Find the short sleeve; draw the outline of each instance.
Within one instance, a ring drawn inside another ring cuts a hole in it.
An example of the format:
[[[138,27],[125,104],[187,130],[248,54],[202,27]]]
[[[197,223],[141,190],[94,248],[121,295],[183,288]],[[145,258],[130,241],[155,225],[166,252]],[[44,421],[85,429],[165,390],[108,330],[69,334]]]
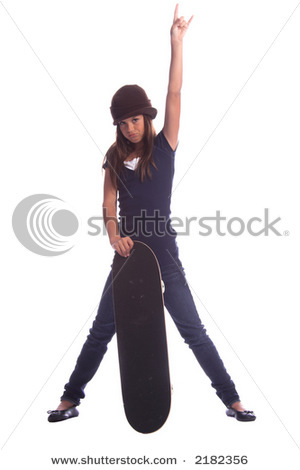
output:
[[[169,155],[173,155],[174,156],[177,149],[174,151],[171,147],[163,132],[163,130],[161,130],[157,135],[155,138],[154,143],[154,145],[162,150]]]

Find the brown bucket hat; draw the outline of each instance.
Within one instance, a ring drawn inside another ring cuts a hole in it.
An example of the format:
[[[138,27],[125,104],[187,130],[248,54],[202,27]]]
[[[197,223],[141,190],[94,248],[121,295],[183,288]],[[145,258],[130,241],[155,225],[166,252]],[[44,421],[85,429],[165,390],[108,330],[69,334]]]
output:
[[[113,119],[113,124],[116,125],[121,121],[132,116],[141,114],[145,114],[149,116],[153,119],[157,116],[157,109],[153,108],[149,99],[144,89],[137,85],[125,85],[118,90],[114,95],[112,99],[110,108]]]

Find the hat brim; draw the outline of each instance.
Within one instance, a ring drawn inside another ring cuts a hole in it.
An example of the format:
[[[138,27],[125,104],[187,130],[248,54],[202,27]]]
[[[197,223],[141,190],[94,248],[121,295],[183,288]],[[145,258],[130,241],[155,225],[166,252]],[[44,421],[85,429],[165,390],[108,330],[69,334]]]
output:
[[[157,113],[157,109],[152,107],[144,107],[146,108],[142,108],[138,109],[128,112],[114,120],[112,124],[116,125],[123,120],[133,116],[136,116],[142,114],[148,115],[151,119],[154,119],[156,117]]]

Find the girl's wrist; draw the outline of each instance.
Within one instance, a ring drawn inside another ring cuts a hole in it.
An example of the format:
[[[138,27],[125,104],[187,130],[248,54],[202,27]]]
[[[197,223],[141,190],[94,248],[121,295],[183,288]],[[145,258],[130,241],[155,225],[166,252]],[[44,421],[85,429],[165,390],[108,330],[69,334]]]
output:
[[[183,41],[182,39],[174,38],[171,34],[171,45],[172,49],[173,47],[175,48],[184,46],[183,45]]]
[[[110,237],[110,242],[111,246],[112,246],[121,239],[121,236],[117,235],[118,236],[115,236],[111,238]]]

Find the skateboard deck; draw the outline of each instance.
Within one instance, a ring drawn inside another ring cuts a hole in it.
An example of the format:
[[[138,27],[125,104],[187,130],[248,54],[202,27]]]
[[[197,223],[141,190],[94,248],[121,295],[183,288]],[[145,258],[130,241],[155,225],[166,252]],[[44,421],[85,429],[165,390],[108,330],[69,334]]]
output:
[[[165,422],[169,414],[171,401],[171,392],[163,299],[160,269],[156,258],[152,250],[144,243],[135,241],[129,257],[125,258],[116,253],[113,262],[113,287],[114,309],[122,390],[125,413],[128,421],[135,430],[142,433],[150,433],[159,429]]]

